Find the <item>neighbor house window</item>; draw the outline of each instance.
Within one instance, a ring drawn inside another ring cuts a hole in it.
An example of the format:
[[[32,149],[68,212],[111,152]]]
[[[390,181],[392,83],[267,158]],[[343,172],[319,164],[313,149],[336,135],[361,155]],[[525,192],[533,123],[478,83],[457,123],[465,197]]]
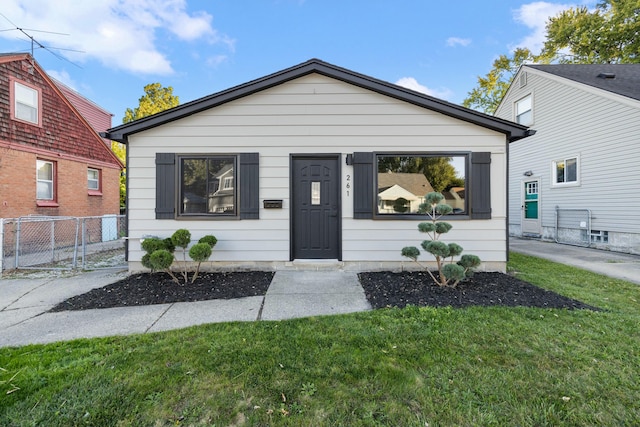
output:
[[[55,200],[55,165],[53,162],[41,160],[37,160],[37,200],[50,201]]]
[[[552,165],[552,181],[553,185],[578,184],[578,158],[576,157],[569,158],[554,161]]]
[[[237,215],[237,195],[234,188],[234,181],[237,161],[236,156],[184,156],[179,158],[180,203],[179,214],[184,215],[231,216]]]
[[[468,212],[467,199],[466,195],[467,155],[444,155],[418,154],[412,155],[378,154],[376,158],[377,166],[377,215],[409,215],[423,214],[420,210],[420,205],[424,203],[426,194],[436,191],[442,193],[445,197],[444,202],[453,208],[453,214],[464,214]]]
[[[100,191],[101,187],[100,186],[100,170],[91,168],[87,168],[87,180],[88,190],[91,191],[96,192]]]
[[[18,82],[14,82],[14,117],[17,119],[29,122],[35,124],[39,124],[39,101],[40,95],[38,90],[25,85]]]
[[[529,125],[533,122],[532,107],[532,99],[531,95],[529,95],[515,102],[515,121],[520,124],[525,125]]]

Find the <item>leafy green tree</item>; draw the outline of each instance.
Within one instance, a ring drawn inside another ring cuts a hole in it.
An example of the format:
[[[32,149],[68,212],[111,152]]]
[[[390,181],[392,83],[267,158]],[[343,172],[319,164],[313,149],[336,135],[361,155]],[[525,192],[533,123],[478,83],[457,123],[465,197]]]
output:
[[[494,62],[491,70],[485,77],[478,77],[478,83],[463,102],[463,106],[493,115],[520,66],[526,63],[640,63],[640,0],[602,0],[592,12],[587,7],[577,7],[565,10],[549,20],[546,27],[546,39],[542,50],[538,55],[525,48],[517,48],[511,56],[502,55]]]
[[[127,107],[123,119],[123,123],[128,123],[133,121],[174,107],[179,105],[179,97],[174,95],[172,86],[164,87],[159,83],[154,83],[144,86],[145,95],[139,98],[139,106],[133,109]],[[121,161],[126,166],[126,145],[112,141],[111,148]],[[123,210],[126,202],[126,167],[120,176],[120,206]]]
[[[174,89],[170,86],[164,87],[159,83],[154,83],[144,86],[145,95],[139,98],[139,106],[133,109],[127,108],[123,119],[123,123],[127,123],[161,112],[179,105],[179,97],[172,94]]]
[[[565,63],[640,63],[640,0],[602,0],[593,11],[589,11],[587,7],[582,6],[573,8],[563,11],[549,20],[546,27],[547,33],[543,51],[544,55],[557,58],[558,62]]]
[[[123,165],[126,165],[126,145],[122,144],[115,141],[111,141],[111,148]],[[120,190],[119,188],[120,196],[120,208],[124,209],[126,201],[126,169],[124,169],[120,175]]]
[[[506,55],[502,55],[493,62],[493,68],[484,77],[480,76],[477,78],[478,84],[468,95],[462,104],[465,107],[475,109],[490,114],[494,114],[511,83],[511,82],[521,65],[528,63],[549,63],[549,58],[542,55],[534,55],[528,48],[517,48],[511,56]]]

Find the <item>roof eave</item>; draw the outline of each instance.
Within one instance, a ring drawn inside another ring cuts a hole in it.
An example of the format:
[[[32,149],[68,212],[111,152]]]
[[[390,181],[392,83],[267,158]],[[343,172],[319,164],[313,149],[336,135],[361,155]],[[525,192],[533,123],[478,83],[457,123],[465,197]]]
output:
[[[105,137],[125,144],[129,135],[156,127],[226,103],[312,73],[316,73],[351,84],[425,108],[505,134],[510,142],[527,137],[528,128],[521,125],[491,116],[396,85],[345,69],[316,59],[313,59],[289,68],[190,102],[136,121],[117,126],[108,130]]]

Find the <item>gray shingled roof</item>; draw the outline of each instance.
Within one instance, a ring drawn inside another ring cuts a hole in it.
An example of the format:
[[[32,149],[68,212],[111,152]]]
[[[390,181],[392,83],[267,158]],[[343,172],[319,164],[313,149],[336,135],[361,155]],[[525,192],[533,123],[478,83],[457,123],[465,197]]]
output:
[[[378,190],[379,192],[387,189],[396,184],[415,195],[419,197],[422,197],[429,193],[435,191],[424,174],[420,173],[378,173]]]
[[[525,65],[528,67],[561,77],[634,99],[640,100],[640,64],[551,64],[549,65]],[[598,77],[603,75],[616,76],[612,78],[608,78]]]

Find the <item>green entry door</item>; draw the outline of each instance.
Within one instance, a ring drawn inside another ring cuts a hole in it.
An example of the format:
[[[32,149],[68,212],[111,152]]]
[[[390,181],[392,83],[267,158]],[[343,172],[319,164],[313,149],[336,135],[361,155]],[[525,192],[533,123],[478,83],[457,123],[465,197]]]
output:
[[[539,191],[540,185],[539,179],[532,179],[523,181],[522,219],[522,235],[541,235],[540,212],[539,199],[540,195]]]

